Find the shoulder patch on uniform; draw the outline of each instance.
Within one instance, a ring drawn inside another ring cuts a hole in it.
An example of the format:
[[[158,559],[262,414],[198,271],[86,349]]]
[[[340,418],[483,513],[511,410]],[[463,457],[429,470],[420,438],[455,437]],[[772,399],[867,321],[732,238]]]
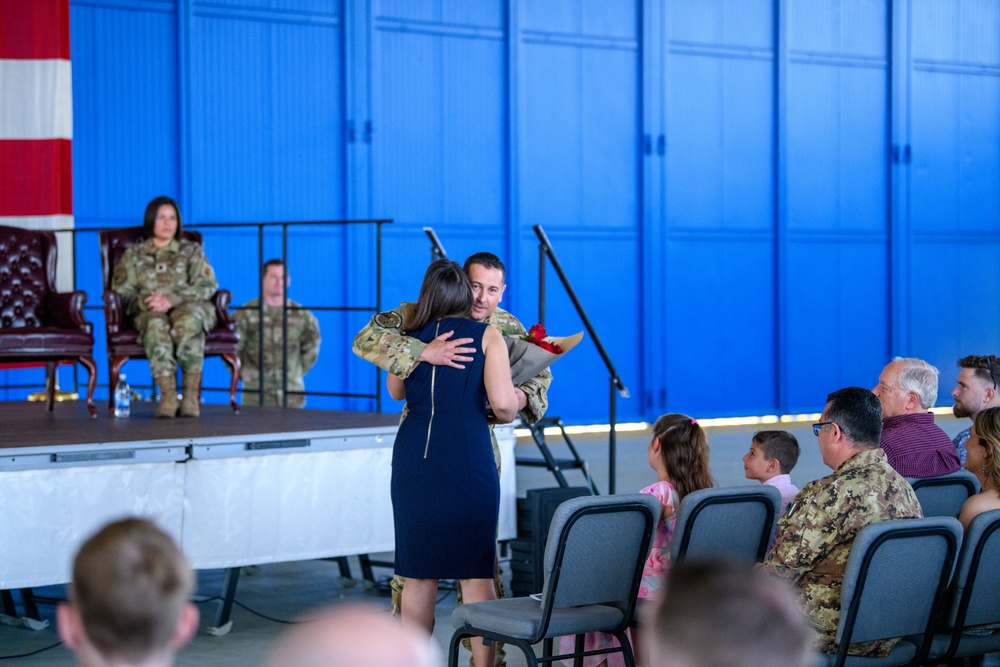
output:
[[[392,329],[402,327],[402,318],[396,311],[385,311],[375,315],[374,320],[378,326]]]

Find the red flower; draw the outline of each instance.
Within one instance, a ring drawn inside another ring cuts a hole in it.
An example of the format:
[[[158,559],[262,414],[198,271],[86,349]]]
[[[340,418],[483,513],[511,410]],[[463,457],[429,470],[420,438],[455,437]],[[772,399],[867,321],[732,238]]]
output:
[[[549,352],[555,354],[561,354],[563,351],[560,346],[545,340],[546,335],[546,331],[544,326],[540,324],[535,324],[529,330],[527,335],[522,337],[522,339],[536,345]]]

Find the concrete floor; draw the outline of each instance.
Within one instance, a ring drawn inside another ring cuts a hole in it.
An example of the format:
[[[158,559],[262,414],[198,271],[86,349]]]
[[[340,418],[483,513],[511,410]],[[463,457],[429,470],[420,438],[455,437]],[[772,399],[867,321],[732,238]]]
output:
[[[262,565],[255,573],[242,575],[237,592],[231,631],[222,637],[201,633],[179,654],[178,666],[254,667],[261,664],[275,638],[297,617],[313,607],[346,600],[362,600],[389,608],[387,589],[377,583],[385,583],[392,572],[383,568],[375,568],[376,585],[361,581],[357,559],[350,558],[354,579],[342,579],[337,562],[324,560]],[[74,665],[71,653],[57,642],[53,606],[41,606],[41,615],[50,622],[49,628],[39,631],[0,625],[0,660],[9,665],[52,667]],[[727,486],[751,483],[744,478],[741,458],[749,446],[751,435],[760,427],[709,427],[712,472],[718,485]],[[616,493],[635,492],[656,480],[647,463],[646,448],[650,436],[648,431],[620,435],[618,441]],[[820,458],[815,439],[808,424],[787,427],[799,439],[803,454],[791,477],[798,486],[829,473]],[[601,494],[608,492],[608,448],[606,436],[577,436],[573,441],[587,463]],[[444,651],[451,636],[450,614],[455,604],[455,593],[449,589],[440,591],[435,638]],[[527,489],[557,486],[547,470],[519,467],[517,484],[520,497]],[[199,571],[199,596],[213,597],[221,591],[222,571]],[[942,415],[937,421],[950,436],[965,428],[969,422]],[[200,603],[203,626],[210,625],[219,603],[213,601]],[[531,440],[519,441],[518,455],[534,456],[538,452]],[[519,667],[526,663],[516,649],[508,654],[508,666]],[[565,471],[570,485],[584,485],[579,471]],[[37,590],[39,595],[63,596],[62,586]],[[391,560],[391,554],[376,555],[376,559]],[[553,445],[556,457],[566,455]],[[36,651],[37,655],[13,658]]]

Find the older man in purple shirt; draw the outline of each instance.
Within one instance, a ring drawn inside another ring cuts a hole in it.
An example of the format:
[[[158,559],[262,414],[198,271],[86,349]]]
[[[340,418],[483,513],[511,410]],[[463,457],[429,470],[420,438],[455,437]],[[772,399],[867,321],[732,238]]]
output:
[[[904,477],[919,478],[939,476],[957,471],[961,466],[955,447],[945,432],[935,424],[933,414],[927,411],[935,404],[938,388],[938,369],[921,359],[897,357],[883,369],[873,393],[879,398],[883,412],[883,428],[880,443],[891,467]]]

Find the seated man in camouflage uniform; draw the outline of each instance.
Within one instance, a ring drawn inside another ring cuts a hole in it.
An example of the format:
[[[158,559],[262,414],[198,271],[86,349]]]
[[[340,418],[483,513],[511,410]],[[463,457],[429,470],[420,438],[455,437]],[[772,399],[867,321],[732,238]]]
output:
[[[885,452],[879,447],[882,424],[882,409],[878,398],[868,389],[849,387],[830,394],[819,422],[813,426],[824,463],[834,470],[833,474],[809,483],[802,489],[778,523],[774,545],[762,566],[797,585],[801,600],[819,634],[820,651],[836,653],[835,637],[840,615],[841,588],[848,556],[855,537],[866,526],[880,521],[922,517],[921,509],[912,487],[888,463]],[[851,645],[850,655],[885,657],[897,640],[891,639]]]
[[[421,362],[463,368],[462,363],[472,361],[467,355],[474,352],[473,348],[462,347],[472,342],[470,338],[450,339],[453,332],[445,332],[427,344],[405,335],[405,323],[415,311],[416,303],[405,302],[397,309],[376,314],[369,323],[354,339],[353,350],[356,355],[403,379]],[[463,266],[472,286],[474,300],[471,318],[478,321],[487,322],[507,336],[526,336],[526,330],[518,319],[498,306],[506,287],[505,281],[506,271],[500,259],[492,253],[480,252],[469,257]],[[547,391],[552,379],[551,372],[547,369],[515,389],[518,400],[519,414],[526,423],[534,423],[543,417],[547,408]],[[401,577],[394,577],[392,584],[394,610],[398,610],[398,602],[402,584]],[[498,598],[505,597],[498,567],[495,577]],[[500,467],[499,448],[494,436],[493,449],[498,471]],[[503,664],[503,651],[498,644],[497,665]]]
[[[260,299],[254,299],[246,303],[232,316],[238,325],[240,333],[238,352],[242,366],[241,374],[244,392],[263,391],[263,403],[257,397],[251,402],[271,406],[285,406],[284,388],[287,383],[287,407],[302,408],[305,403],[303,377],[317,361],[321,337],[316,317],[293,300],[287,300],[287,367],[285,366],[284,331],[285,290],[290,281],[285,272],[284,261],[273,258],[264,264],[262,277],[263,313],[261,320]],[[263,336],[263,366],[260,359],[261,340]],[[261,368],[263,368],[263,387],[261,387]]]
[[[200,244],[183,239],[181,217],[175,201],[167,197],[158,197],[148,204],[144,217],[144,241],[128,247],[116,265],[111,288],[120,294],[125,313],[133,318],[140,342],[145,348],[154,380],[161,393],[161,401],[154,415],[159,418],[173,418],[178,412],[176,371],[178,364],[183,372],[183,398],[180,405],[180,417],[196,417],[200,415],[200,389],[206,336],[217,321],[215,307],[211,300],[218,288],[217,280]]]

